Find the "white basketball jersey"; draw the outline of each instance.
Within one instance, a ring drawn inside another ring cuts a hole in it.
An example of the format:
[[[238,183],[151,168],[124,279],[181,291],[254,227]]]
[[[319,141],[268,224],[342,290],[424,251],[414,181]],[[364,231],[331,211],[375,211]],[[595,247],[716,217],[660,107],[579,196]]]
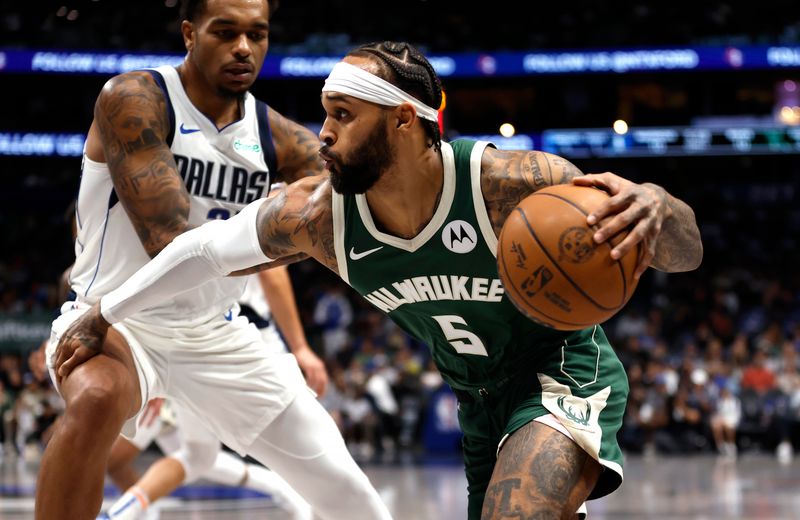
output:
[[[266,196],[275,174],[275,153],[267,117],[267,106],[247,93],[243,103],[244,111],[243,118],[220,129],[190,102],[175,68],[167,66],[149,71],[165,93],[171,124],[171,131],[168,139],[177,167],[191,198],[189,218],[189,227],[197,227],[209,220],[230,217],[254,200]],[[92,303],[118,286],[149,260],[148,256],[115,192],[107,165],[92,161],[85,156],[76,209],[78,228],[75,263],[71,273],[71,286],[79,300]],[[164,321],[206,319],[210,316],[224,314],[243,292],[246,277],[228,277],[212,281],[143,312],[150,318]]]

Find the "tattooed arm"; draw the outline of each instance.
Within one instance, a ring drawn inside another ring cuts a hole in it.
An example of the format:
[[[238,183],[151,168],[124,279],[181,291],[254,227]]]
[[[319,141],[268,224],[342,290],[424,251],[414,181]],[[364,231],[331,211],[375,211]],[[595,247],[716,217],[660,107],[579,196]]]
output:
[[[489,216],[496,234],[498,236],[506,218],[517,205],[530,194],[542,188],[553,185],[571,183],[573,179],[584,174],[566,159],[548,153],[537,151],[501,151],[487,146],[483,154],[481,164],[481,186]]]
[[[87,156],[91,159],[107,163],[116,193],[148,254],[153,257],[178,235],[186,230],[189,210],[189,195],[180,177],[171,151],[165,140],[170,130],[164,95],[149,73],[131,72],[114,77],[106,83],[95,104],[94,120],[87,139]]]
[[[318,154],[321,143],[316,135],[307,128],[281,115],[270,107],[269,112],[269,121],[276,150],[279,178],[288,184],[302,178],[322,174],[324,171],[324,165]]]
[[[611,250],[612,258],[619,258],[641,241],[643,253],[634,275],[637,279],[648,266],[667,272],[678,272],[696,269],[702,260],[703,250],[700,234],[693,211],[686,203],[672,196],[661,187],[650,183],[637,184],[611,173],[587,175],[575,181],[576,184],[601,188],[612,196],[587,218],[588,223],[593,224],[609,217],[597,231],[594,236],[595,241],[601,242],[625,229],[630,229],[626,238]]]
[[[497,236],[506,218],[519,202],[532,193],[547,186],[572,183],[578,185],[599,187],[612,196],[586,220],[589,225],[598,225],[593,239],[599,244],[625,229],[630,229],[626,238],[611,250],[612,258],[619,258],[641,243],[643,252],[633,276],[638,278],[649,266],[668,272],[688,271],[697,268],[702,258],[702,245],[694,214],[690,207],[657,185],[647,183],[637,184],[611,173],[585,175],[567,160],[545,152],[500,151],[487,147],[481,159],[481,185],[488,213]]]

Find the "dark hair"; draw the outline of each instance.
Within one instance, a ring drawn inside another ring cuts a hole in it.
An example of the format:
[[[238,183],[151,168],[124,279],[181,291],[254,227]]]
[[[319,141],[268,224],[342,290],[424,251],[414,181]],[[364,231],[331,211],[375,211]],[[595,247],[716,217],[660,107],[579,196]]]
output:
[[[396,86],[432,108],[439,109],[442,99],[442,88],[440,80],[433,67],[424,55],[414,46],[406,42],[385,41],[380,43],[371,43],[360,46],[348,53],[349,56],[356,56],[377,58],[379,69],[378,76]],[[421,119],[424,129],[429,140],[428,145],[438,151],[441,146],[441,135],[438,122]]]
[[[203,14],[206,8],[207,0],[182,0],[180,11],[180,19],[193,22]],[[270,19],[279,6],[279,0],[267,0],[269,8],[269,13]]]

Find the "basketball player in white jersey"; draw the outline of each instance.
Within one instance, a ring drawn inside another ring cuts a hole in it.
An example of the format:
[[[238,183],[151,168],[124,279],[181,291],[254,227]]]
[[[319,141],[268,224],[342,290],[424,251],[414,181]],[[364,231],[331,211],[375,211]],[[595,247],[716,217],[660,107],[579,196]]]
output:
[[[52,378],[66,402],[66,411],[42,458],[36,493],[36,519],[94,519],[101,505],[105,466],[112,444],[120,432],[133,437],[139,412],[152,397],[166,397],[202,420],[215,437],[240,454],[248,454],[278,473],[310,503],[320,518],[379,519],[391,517],[377,493],[348,452],[337,427],[305,383],[296,357],[288,354],[266,355],[258,330],[243,317],[231,318],[232,308],[242,291],[244,279],[219,279],[172,297],[118,325],[105,339],[92,345],[103,352],[63,379],[53,371],[55,348],[61,335],[106,293],[114,289],[180,234],[207,221],[232,216],[252,201],[264,196],[276,176],[287,182],[322,172],[314,134],[258,102],[247,92],[260,71],[267,50],[271,4],[266,0],[188,0],[181,29],[188,55],[179,67],[126,73],[110,79],[99,95],[85,147],[84,162],[76,210],[78,226],[75,263],[70,279],[76,299],[63,305],[61,315],[54,323],[47,357]]]
[[[201,421],[179,405],[166,405],[164,409],[171,412],[172,420],[165,420],[160,412],[162,398],[149,401],[133,440],[120,435],[112,447],[107,470],[114,484],[126,492],[97,519],[118,520],[157,520],[159,510],[152,505],[182,484],[203,478],[223,485],[245,487],[271,496],[274,502],[298,520],[311,519],[311,506],[277,474],[259,465],[245,463],[242,459],[222,450],[220,443]],[[258,328],[264,340],[265,353],[274,354],[285,353],[287,348],[275,324],[280,327],[291,351],[312,358],[305,362],[307,383],[319,395],[324,395],[328,382],[328,375],[323,363],[310,349],[297,312],[294,294],[287,268],[282,266],[248,276],[245,291],[239,301],[240,313]],[[154,441],[165,456],[155,461],[141,478],[133,465],[135,458]]]

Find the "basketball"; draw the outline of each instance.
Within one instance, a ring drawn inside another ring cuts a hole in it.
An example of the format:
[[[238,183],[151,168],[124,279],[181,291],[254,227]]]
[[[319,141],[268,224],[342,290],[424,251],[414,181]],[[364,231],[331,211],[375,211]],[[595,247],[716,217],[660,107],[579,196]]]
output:
[[[535,322],[559,330],[577,330],[606,321],[625,305],[633,293],[637,283],[633,276],[640,252],[638,247],[616,261],[609,256],[613,246],[622,241],[628,232],[622,232],[598,245],[592,238],[598,226],[588,226],[586,217],[609,197],[608,193],[596,188],[571,185],[556,185],[539,190],[521,201],[508,217],[502,228],[498,243],[497,259],[499,273],[509,299],[522,313]]]

